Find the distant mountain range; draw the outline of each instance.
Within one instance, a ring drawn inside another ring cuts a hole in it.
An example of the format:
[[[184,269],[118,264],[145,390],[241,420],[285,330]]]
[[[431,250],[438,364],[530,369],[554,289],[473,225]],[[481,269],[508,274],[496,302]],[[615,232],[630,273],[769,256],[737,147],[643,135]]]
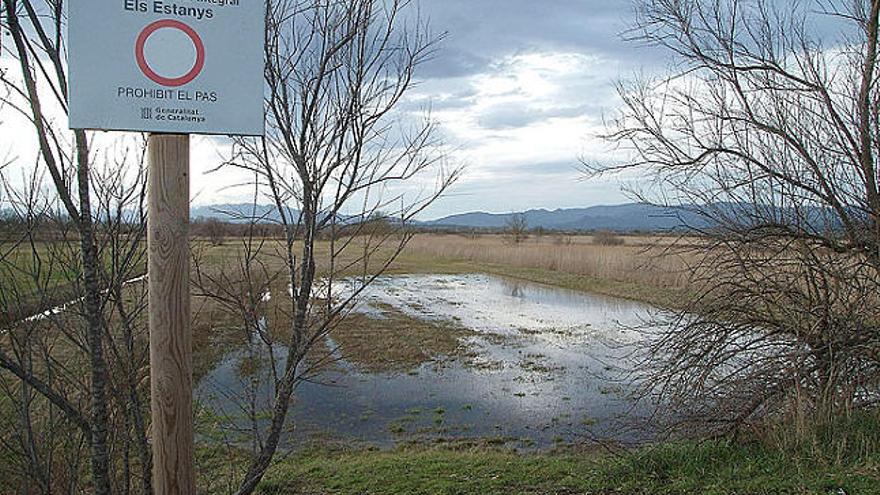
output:
[[[683,209],[675,209],[640,203],[633,203],[613,206],[596,206],[584,208],[548,210],[544,209],[531,210],[519,213],[496,214],[483,212],[473,212],[454,215],[430,221],[417,222],[422,227],[442,229],[464,228],[473,229],[497,229],[504,228],[513,216],[519,214],[524,215],[528,228],[542,228],[548,230],[571,231],[584,231],[607,230],[622,232],[645,231],[663,231],[678,230],[688,227],[703,227],[707,224],[704,218],[693,212]],[[244,222],[253,216],[269,222],[278,221],[279,215],[272,205],[225,204],[193,208],[191,215],[193,219],[203,218],[213,218],[229,222]],[[294,216],[299,213],[295,210],[289,210],[290,215]]]
[[[272,205],[257,205],[242,203],[244,204],[219,204],[195,207],[191,208],[190,215],[193,220],[206,219],[216,219],[224,222],[237,223],[246,223],[254,219],[260,222],[277,222],[281,219],[279,213],[276,207]],[[290,219],[295,220],[299,214],[299,210],[288,208],[287,212]]]
[[[725,203],[721,202],[699,208],[683,206],[674,208],[640,203],[553,210],[539,209],[501,214],[482,212],[463,213],[428,221],[419,221],[414,223],[424,229],[443,230],[494,230],[506,228],[514,215],[523,215],[528,229],[540,228],[551,231],[582,232],[605,230],[619,232],[664,232],[694,229],[702,230],[750,224],[757,226],[769,223],[776,225],[795,225],[820,233],[842,229],[842,225],[838,215],[831,209],[818,206],[802,206],[797,209],[739,203]],[[278,223],[281,217],[274,206],[241,203],[200,206],[191,208],[191,218],[195,221],[210,219],[242,224],[255,220],[259,223]],[[363,217],[340,215],[337,224],[348,225],[359,223]],[[851,208],[851,218],[869,220],[863,210]],[[299,211],[289,207],[287,211],[289,221],[298,221]],[[12,210],[0,209],[0,221],[7,217],[15,219]],[[698,213],[698,209],[710,213],[707,217]]]
[[[523,215],[529,228],[543,228],[549,230],[574,231],[585,231],[608,230],[621,232],[644,231],[661,231],[678,230],[688,227],[702,227],[706,225],[705,219],[692,211],[663,207],[642,203],[633,203],[613,206],[596,206],[584,208],[548,210],[544,209],[531,210],[519,213],[497,214],[477,212],[454,215],[423,223],[427,226],[444,227],[484,228],[489,229],[504,228],[514,215]]]

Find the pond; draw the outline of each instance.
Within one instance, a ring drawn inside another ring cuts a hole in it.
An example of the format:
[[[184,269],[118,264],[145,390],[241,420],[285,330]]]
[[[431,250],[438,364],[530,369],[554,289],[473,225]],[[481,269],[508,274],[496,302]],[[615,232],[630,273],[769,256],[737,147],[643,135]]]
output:
[[[389,446],[400,442],[445,439],[487,439],[525,449],[540,448],[598,438],[621,441],[639,441],[644,436],[622,425],[639,412],[627,396],[628,386],[621,379],[620,369],[627,366],[628,345],[639,337],[631,328],[643,324],[657,309],[635,302],[480,274],[459,275],[419,275],[386,277],[375,281],[355,311],[368,318],[381,321],[394,312],[436,324],[438,333],[452,325],[469,329],[463,343],[469,350],[466,357],[427,362],[406,371],[370,372],[341,356],[339,362],[299,386],[291,413],[293,428],[286,437],[291,444],[311,436]],[[197,395],[202,404],[218,414],[242,413],[233,397],[243,397],[248,386],[257,388],[257,402],[270,400],[266,373],[243,372],[243,362],[256,363],[243,350],[232,351],[198,384]]]

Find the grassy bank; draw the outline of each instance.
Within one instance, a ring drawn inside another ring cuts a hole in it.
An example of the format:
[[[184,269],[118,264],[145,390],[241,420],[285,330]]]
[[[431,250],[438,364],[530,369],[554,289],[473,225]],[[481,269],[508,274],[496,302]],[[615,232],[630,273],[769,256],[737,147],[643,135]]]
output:
[[[679,307],[687,293],[686,289],[674,287],[655,286],[632,281],[596,278],[540,268],[470,262],[466,264],[471,272],[479,272],[512,278],[595,294],[604,295],[643,302],[664,308],[675,309]]]
[[[626,237],[623,245],[609,246],[595,244],[590,236],[548,237],[533,238],[518,244],[509,243],[503,236],[485,235],[471,238],[455,235],[423,234],[415,237],[395,265],[395,270],[404,273],[457,273],[480,272],[526,280],[581,291],[640,301],[668,308],[678,308],[690,289],[686,266],[696,261],[697,253],[691,247],[670,248],[670,240],[642,237]]]
[[[652,448],[619,457],[586,453],[566,453],[525,455],[481,448],[457,449],[402,449],[393,451],[317,452],[291,457],[275,465],[262,483],[259,492],[265,494],[505,494],[630,494],[634,495],[665,494],[745,495],[772,494],[880,494],[880,455],[856,463],[828,464],[814,460],[800,459],[755,445],[733,445],[716,441],[703,444],[671,444]]]
[[[695,253],[686,249],[669,250],[669,238],[641,237],[625,237],[623,246],[596,245],[589,236],[550,236],[536,237],[515,245],[498,235],[465,236],[437,234],[420,234],[415,237],[391,267],[390,274],[435,273],[485,273],[509,277],[576,290],[636,300],[664,307],[677,308],[689,287],[684,267],[694,260]],[[78,272],[78,261],[69,244],[45,242],[34,253],[25,245],[4,252],[0,265],[0,285],[7,293],[9,302],[0,318],[2,326],[79,297],[75,282]],[[229,238],[219,247],[202,240],[194,240],[191,245],[201,267],[237,267],[243,252],[242,239]],[[282,259],[277,256],[281,247],[278,239],[269,239],[260,260],[271,270],[281,269]],[[360,244],[355,242],[337,259],[337,265],[346,266],[360,255]],[[320,242],[316,247],[319,271],[326,270],[330,243]],[[393,242],[377,251],[370,264],[374,270],[390,255]],[[360,274],[358,266],[337,275]],[[37,255],[43,263],[33,267]],[[133,273],[142,273],[144,268],[138,267]]]
[[[432,444],[405,444],[389,451],[365,447],[342,447],[348,443],[331,443],[333,450],[317,446],[277,458],[256,491],[265,495],[575,495],[880,495],[880,415],[878,411],[858,413],[834,420],[834,440],[825,428],[814,428],[811,435],[798,436],[790,424],[752,435],[748,441],[667,442],[634,450],[613,453],[599,447],[564,447],[551,451],[524,453],[500,447],[487,440],[439,440]],[[227,493],[235,490],[247,458],[240,450],[217,447],[199,449],[197,461],[201,493]],[[785,436],[782,445],[777,435]],[[799,443],[789,443],[797,436]]]

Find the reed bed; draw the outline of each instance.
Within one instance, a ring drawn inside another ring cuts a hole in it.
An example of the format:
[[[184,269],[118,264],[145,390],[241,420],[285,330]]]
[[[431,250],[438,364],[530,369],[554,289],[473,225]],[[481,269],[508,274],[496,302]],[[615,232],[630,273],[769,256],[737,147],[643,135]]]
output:
[[[622,236],[623,244],[612,246],[597,244],[591,236],[548,236],[534,237],[519,243],[513,243],[501,235],[488,235],[468,236],[448,234],[423,234],[415,237],[406,248],[409,252],[432,257],[546,270],[578,275],[591,278],[631,283],[664,288],[688,288],[688,268],[698,261],[700,256],[699,246],[692,242],[678,243],[671,242],[670,238]]]

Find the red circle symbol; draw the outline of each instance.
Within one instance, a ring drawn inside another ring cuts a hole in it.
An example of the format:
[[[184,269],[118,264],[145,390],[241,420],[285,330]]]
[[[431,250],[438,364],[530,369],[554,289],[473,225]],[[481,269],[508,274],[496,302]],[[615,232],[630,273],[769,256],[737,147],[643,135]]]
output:
[[[194,80],[203,69],[205,61],[205,50],[203,42],[197,32],[187,24],[176,20],[164,19],[152,23],[145,27],[139,35],[136,42],[135,53],[138,66],[147,77],[158,84],[169,87],[176,87],[184,85]],[[181,31],[189,37],[196,49],[196,60],[189,72],[179,78],[167,78],[156,73],[147,63],[144,51],[146,42],[153,33],[162,28],[173,28]]]

